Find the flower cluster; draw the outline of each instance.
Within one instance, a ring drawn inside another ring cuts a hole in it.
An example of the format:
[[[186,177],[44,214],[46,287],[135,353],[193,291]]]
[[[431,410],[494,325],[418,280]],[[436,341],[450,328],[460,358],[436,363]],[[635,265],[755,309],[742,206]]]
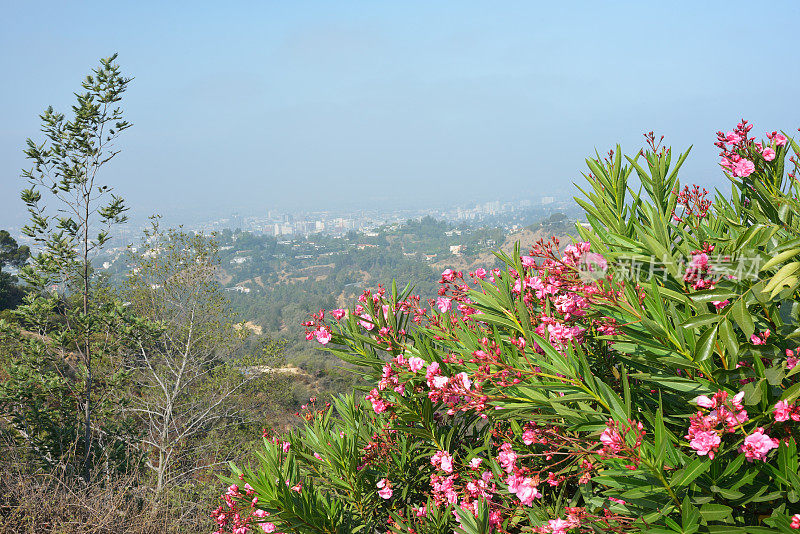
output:
[[[248,534],[252,532],[252,525],[256,526],[263,532],[267,534],[282,534],[277,532],[275,524],[264,520],[270,513],[256,507],[258,503],[258,498],[250,485],[245,483],[242,489],[236,484],[230,485],[223,497],[225,503],[213,511],[211,515],[218,527],[214,534]],[[245,511],[241,507],[241,502],[248,502],[249,510]]]
[[[791,420],[791,421],[800,422],[800,406],[788,403],[782,400],[777,402],[773,410],[775,421],[780,422],[785,422]]]
[[[726,391],[720,390],[710,398],[706,396],[698,396],[692,401],[700,407],[710,411],[706,414],[699,410],[690,420],[689,433],[684,437],[689,440],[691,448],[695,450],[698,455],[708,455],[712,460],[721,443],[721,434],[734,432],[736,428],[748,420],[748,415],[742,404],[744,392],[739,393],[729,399],[729,395]]]
[[[639,453],[643,439],[646,433],[642,423],[628,419],[627,423],[619,423],[610,419],[606,424],[606,429],[604,429],[600,436],[600,441],[603,447],[598,454],[601,458],[606,459],[615,458],[624,460],[628,462],[627,468],[634,469],[639,465],[640,459]]]
[[[676,195],[677,205],[682,207],[682,212],[679,216],[673,208],[672,216],[674,221],[680,222],[706,219],[713,202],[706,198],[708,191],[704,188],[701,189],[699,185],[694,185],[691,189],[686,185],[681,192],[675,191],[672,193]]]
[[[713,289],[719,280],[712,278],[713,267],[709,263],[709,255],[714,251],[714,246],[704,242],[702,249],[691,251],[692,258],[686,269],[684,277],[684,282],[691,285],[693,290]]]

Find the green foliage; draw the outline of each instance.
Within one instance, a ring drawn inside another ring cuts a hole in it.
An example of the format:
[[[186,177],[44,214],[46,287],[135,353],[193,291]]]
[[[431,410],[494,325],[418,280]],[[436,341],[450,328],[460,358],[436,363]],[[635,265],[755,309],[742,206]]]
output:
[[[0,384],[0,406],[11,431],[11,438],[22,446],[30,460],[45,468],[58,468],[71,474],[81,473],[89,450],[89,465],[106,464],[114,470],[125,470],[138,463],[137,455],[131,448],[131,439],[136,435],[131,418],[125,415],[127,400],[122,394],[129,375],[124,368],[124,357],[132,351],[135,332],[134,320],[127,311],[112,302],[96,302],[90,327],[77,322],[85,317],[72,302],[60,299],[57,295],[41,296],[30,294],[14,313],[19,324],[0,321],[0,344],[5,354],[2,367],[5,378]],[[94,374],[91,387],[93,416],[96,422],[92,437],[97,446],[89,447],[85,441],[83,410],[87,373],[83,358],[77,347],[86,348],[82,341],[88,333]]]
[[[14,238],[6,230],[0,230],[0,310],[4,310],[14,308],[21,302],[24,295],[24,290],[16,285],[17,279],[9,273],[3,271],[3,267],[9,265],[17,269],[21,268],[27,261],[30,256],[30,252],[27,246],[19,246]]]

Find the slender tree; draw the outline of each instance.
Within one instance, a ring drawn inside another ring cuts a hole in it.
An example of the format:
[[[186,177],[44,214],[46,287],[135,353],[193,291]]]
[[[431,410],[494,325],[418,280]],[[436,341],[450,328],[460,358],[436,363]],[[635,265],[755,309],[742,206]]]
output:
[[[114,145],[121,133],[131,126],[124,118],[119,103],[131,79],[122,76],[115,55],[100,61],[100,66],[81,84],[84,92],[76,94],[77,102],[73,107],[71,120],[49,107],[41,116],[44,140],[40,145],[28,138],[25,154],[33,166],[21,174],[29,183],[20,195],[30,211],[30,221],[22,231],[34,240],[39,249],[30,268],[24,270],[22,276],[28,283],[42,291],[48,288],[58,287],[77,298],[80,312],[64,316],[69,332],[70,351],[76,353],[82,365],[83,389],[77,403],[83,418],[84,445],[83,476],[88,480],[92,455],[95,369],[97,364],[93,341],[104,321],[93,312],[91,258],[110,240],[110,227],[126,221],[124,200],[113,194],[110,187],[100,180],[100,170],[120,152]],[[77,281],[74,287],[70,287],[69,281]]]

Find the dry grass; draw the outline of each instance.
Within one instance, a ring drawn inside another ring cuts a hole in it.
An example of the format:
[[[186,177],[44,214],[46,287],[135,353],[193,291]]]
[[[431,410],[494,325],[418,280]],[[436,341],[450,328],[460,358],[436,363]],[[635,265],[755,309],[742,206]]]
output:
[[[31,474],[24,465],[4,459],[0,466],[4,470],[0,479],[0,533],[17,534],[137,534],[210,532],[213,528],[209,522],[205,508],[165,499],[155,503],[148,486],[140,484],[137,475],[127,475],[108,481],[85,484],[82,480],[50,473]]]

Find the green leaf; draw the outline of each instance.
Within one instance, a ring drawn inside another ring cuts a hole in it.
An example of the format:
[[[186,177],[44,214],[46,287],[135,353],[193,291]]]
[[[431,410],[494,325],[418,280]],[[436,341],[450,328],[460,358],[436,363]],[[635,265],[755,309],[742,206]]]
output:
[[[720,322],[718,336],[728,354],[735,358],[738,354],[739,350],[739,342],[735,332],[731,323],[726,317]]]
[[[693,317],[683,322],[680,326],[690,329],[695,329],[699,327],[709,325],[717,322],[723,317],[719,315],[714,313],[709,313]]]
[[[751,316],[747,309],[744,299],[740,297],[734,303],[730,311],[733,318],[748,339],[751,337],[755,330],[755,325]]]
[[[671,485],[677,487],[686,486],[692,483],[695,479],[703,474],[710,469],[712,462],[709,458],[697,457],[682,470],[675,474],[671,482]]]
[[[787,284],[788,280],[800,269],[800,262],[794,262],[785,265],[772,277],[764,289],[764,291],[772,292],[776,288]]]
[[[712,503],[708,503],[700,506],[700,514],[705,521],[721,521],[729,518],[733,509],[731,507],[720,504]]]
[[[763,265],[760,269],[762,272],[789,259],[794,258],[800,255],[800,248],[794,248],[780,253],[774,256]]]
[[[715,327],[704,332],[699,339],[695,351],[695,362],[701,362],[707,360],[713,352],[717,334],[718,326]]]
[[[800,394],[800,381],[785,390],[780,400],[786,401],[788,403],[793,403],[795,399],[797,399]]]

